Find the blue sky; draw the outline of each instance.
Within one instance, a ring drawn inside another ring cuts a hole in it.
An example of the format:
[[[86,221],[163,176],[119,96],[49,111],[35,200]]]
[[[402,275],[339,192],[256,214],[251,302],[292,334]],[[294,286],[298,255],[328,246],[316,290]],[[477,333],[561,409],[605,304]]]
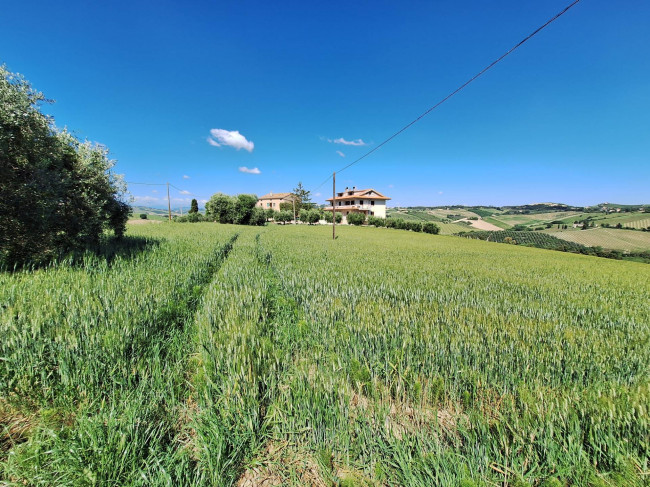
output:
[[[300,180],[321,204],[332,191],[330,182],[318,187],[331,173],[359,157],[427,109],[567,5],[569,0],[524,1],[306,2],[211,1],[47,2],[4,2],[1,13],[0,60],[57,102],[43,109],[81,138],[106,144],[128,182],[169,182],[191,195],[172,189],[173,206],[188,205],[192,195],[204,200],[217,191],[233,194],[290,191]],[[578,5],[474,83],[390,143],[337,176],[337,186],[373,187],[393,198],[389,205],[516,204],[547,201],[586,205],[607,201],[622,203],[650,203],[650,3],[644,0],[624,1],[582,0]],[[129,185],[137,203],[152,206],[163,203],[164,187]]]

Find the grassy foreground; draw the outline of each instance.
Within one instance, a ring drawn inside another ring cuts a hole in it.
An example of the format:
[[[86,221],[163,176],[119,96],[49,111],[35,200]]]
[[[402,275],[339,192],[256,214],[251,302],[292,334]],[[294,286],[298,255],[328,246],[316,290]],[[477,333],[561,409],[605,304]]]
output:
[[[0,275],[0,485],[412,485],[477,486],[648,485],[650,376],[650,270],[647,265],[441,236],[372,228],[340,227],[338,240],[332,243],[330,227],[286,226],[256,228],[206,224],[132,226],[129,238],[144,240],[143,251],[108,260],[90,256],[73,266],[63,263],[38,271]]]

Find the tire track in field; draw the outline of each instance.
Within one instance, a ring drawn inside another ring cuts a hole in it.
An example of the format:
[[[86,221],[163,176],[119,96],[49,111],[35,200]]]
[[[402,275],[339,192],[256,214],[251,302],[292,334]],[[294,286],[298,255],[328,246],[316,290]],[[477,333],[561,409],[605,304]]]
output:
[[[258,235],[244,231],[226,264],[222,266],[205,294],[196,314],[192,339],[196,345],[194,356],[188,362],[190,393],[186,400],[184,423],[179,436],[178,457],[191,457],[191,467],[185,478],[191,477],[194,483],[210,485],[234,485],[256,452],[266,442],[268,426],[266,417],[269,406],[277,393],[281,372],[290,360],[290,348],[286,347],[287,335],[286,329],[294,320],[294,311],[279,293],[280,289],[271,265],[272,256],[261,247]]]

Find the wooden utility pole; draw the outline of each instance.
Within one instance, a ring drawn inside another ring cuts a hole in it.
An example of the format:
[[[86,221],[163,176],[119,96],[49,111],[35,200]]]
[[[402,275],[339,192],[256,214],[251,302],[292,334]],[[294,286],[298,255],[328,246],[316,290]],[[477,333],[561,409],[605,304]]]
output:
[[[333,239],[334,241],[336,237],[335,232],[336,219],[335,204],[336,191],[335,190],[335,171],[333,174],[333,196],[332,203],[333,231]]]
[[[296,195],[294,194],[292,194],[293,210],[294,224],[296,224],[297,223],[296,218],[296,212],[295,205]]]
[[[170,196],[169,187],[169,181],[167,184],[168,208],[168,216],[170,223],[172,219],[171,214]]]

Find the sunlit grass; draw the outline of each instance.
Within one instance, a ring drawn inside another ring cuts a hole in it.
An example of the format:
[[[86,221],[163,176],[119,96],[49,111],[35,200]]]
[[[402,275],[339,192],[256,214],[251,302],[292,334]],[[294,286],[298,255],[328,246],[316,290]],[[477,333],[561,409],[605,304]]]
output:
[[[337,227],[338,240],[331,240],[331,228],[304,226],[239,227],[208,223],[188,225],[141,225],[129,231],[153,241],[144,251],[108,260],[90,257],[74,267],[63,263],[39,271],[0,274],[0,482],[33,485],[260,485],[265,478],[279,485],[557,485],[643,485],[649,466],[648,422],[650,350],[650,271],[647,265],[472,240],[383,229]]]

